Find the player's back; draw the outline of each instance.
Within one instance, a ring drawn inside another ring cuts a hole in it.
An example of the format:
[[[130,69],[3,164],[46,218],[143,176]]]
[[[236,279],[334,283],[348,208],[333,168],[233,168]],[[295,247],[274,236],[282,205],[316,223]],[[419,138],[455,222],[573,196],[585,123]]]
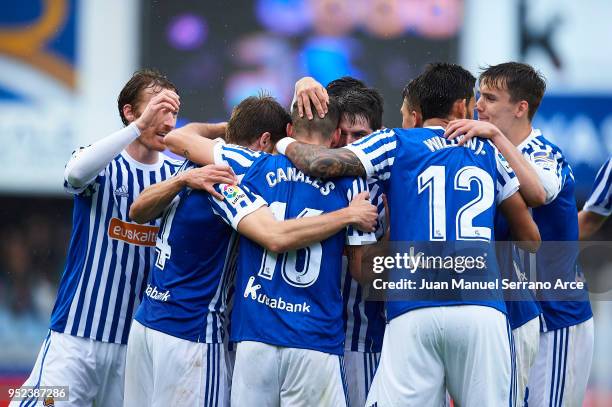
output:
[[[395,242],[407,242],[426,256],[442,258],[472,255],[475,261],[471,265],[455,266],[452,261],[441,268],[434,258],[415,274],[404,270],[396,270],[392,275],[394,279],[411,278],[419,287],[422,279],[432,283],[446,283],[451,290],[435,290],[427,289],[412,293],[403,292],[395,299],[404,299],[408,301],[389,301],[387,305],[388,317],[392,318],[411,309],[433,306],[466,304],[487,305],[506,312],[499,289],[495,288],[478,290],[452,289],[452,280],[460,278],[467,281],[495,282],[499,276],[494,251],[490,244],[494,239],[493,229],[496,204],[518,190],[518,182],[493,145],[485,140],[474,138],[462,147],[457,146],[457,142],[446,140],[443,127],[417,129],[390,129],[379,132],[377,137],[363,139],[362,143],[372,143],[371,148],[365,147],[366,154],[374,156],[378,150],[386,149],[393,152],[382,154],[377,175],[382,182],[389,204],[391,216],[391,240]],[[477,256],[484,256],[486,265],[484,269]],[[409,249],[405,244],[402,249]]]
[[[271,253],[246,238],[241,237],[236,282],[236,296],[232,318],[232,341],[253,340],[281,346],[319,350],[327,353],[342,354],[344,338],[340,281],[342,255],[347,236],[344,230],[319,243],[314,244],[307,248],[281,254]],[[284,156],[262,155],[248,170],[242,180],[241,185],[264,198],[278,220],[312,216],[346,207],[354,195],[367,189],[363,179],[345,178],[324,181],[310,178],[298,169]],[[372,235],[353,231],[348,235],[349,239],[373,239]]]
[[[137,311],[135,318],[145,326],[170,335],[195,342],[220,343],[223,337],[223,313],[225,309],[224,292],[227,288],[232,255],[235,248],[233,231],[212,209],[207,191],[184,188],[174,199],[163,214],[160,230],[156,244],[155,264],[147,284],[141,305]],[[188,170],[197,166],[187,160],[180,171]]]

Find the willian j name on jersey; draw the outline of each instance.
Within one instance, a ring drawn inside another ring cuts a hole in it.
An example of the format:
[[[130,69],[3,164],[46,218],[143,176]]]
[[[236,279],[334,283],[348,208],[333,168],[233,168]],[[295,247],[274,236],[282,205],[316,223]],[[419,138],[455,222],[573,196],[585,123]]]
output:
[[[459,147],[458,139],[449,140],[436,135],[422,141],[432,153],[433,152],[447,148]],[[462,147],[468,148],[474,151],[477,155],[481,154],[485,155],[484,145],[485,145],[483,141],[475,138],[472,138],[465,143]]]

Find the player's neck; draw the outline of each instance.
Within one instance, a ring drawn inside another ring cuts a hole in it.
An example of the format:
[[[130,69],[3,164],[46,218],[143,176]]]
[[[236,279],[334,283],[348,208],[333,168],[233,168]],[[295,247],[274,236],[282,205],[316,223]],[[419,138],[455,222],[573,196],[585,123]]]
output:
[[[532,132],[532,127],[530,122],[521,122],[513,126],[508,130],[506,135],[509,140],[516,146],[520,145]]]
[[[423,123],[423,127],[432,127],[439,126],[445,128],[447,127],[450,121],[449,119],[437,118],[432,118],[425,120]]]
[[[135,160],[143,164],[154,164],[158,162],[159,156],[159,152],[155,150],[150,149],[140,142],[140,140],[136,139],[125,148],[126,152]]]

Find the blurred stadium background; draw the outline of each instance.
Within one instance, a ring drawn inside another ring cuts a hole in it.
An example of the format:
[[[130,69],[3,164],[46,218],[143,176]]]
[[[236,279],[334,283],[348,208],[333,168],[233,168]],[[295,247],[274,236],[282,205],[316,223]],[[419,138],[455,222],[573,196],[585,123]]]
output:
[[[480,67],[509,60],[526,61],[541,70],[548,79],[548,90],[534,124],[565,151],[577,177],[577,203],[582,208],[598,168],[612,154],[612,24],[612,2],[605,0],[495,0],[181,0],[177,1],[123,0],[0,0],[0,253],[0,385],[20,384],[31,368],[46,331],[64,261],[71,224],[71,198],[62,191],[62,170],[72,150],[105,136],[121,126],[115,102],[119,91],[134,70],[140,67],[157,67],[179,86],[182,102],[179,125],[193,120],[218,121],[226,119],[232,107],[243,98],[264,88],[288,106],[296,79],[309,74],[324,83],[343,75],[353,75],[380,89],[385,97],[385,126],[400,126],[401,89],[428,62],[442,60],[461,63],[477,75]],[[612,406],[612,302],[594,301],[596,334],[595,353],[587,406]],[[601,261],[591,283],[610,287],[612,263]],[[595,240],[612,240],[612,225],[608,224]]]

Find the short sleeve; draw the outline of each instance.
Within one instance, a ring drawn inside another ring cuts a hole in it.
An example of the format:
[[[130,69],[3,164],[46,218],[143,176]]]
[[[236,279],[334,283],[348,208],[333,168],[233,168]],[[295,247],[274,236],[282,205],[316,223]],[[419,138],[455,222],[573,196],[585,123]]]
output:
[[[246,186],[239,185],[217,184],[213,187],[224,196],[223,200],[219,200],[210,195],[209,198],[213,211],[225,221],[229,225],[236,230],[241,220],[246,216],[263,206],[267,204],[263,198],[251,192]]]
[[[368,136],[343,147],[353,152],[358,158],[364,167],[368,177],[373,177],[382,180],[388,179],[397,153],[397,135],[393,129],[382,129]]]
[[[531,143],[532,151],[528,153],[524,153],[527,159],[535,170],[546,193],[546,204],[554,200],[561,190],[563,185],[562,170],[562,157],[556,155],[550,146],[545,144],[542,145]]]
[[[376,239],[375,233],[369,232],[362,232],[352,226],[348,226],[346,232],[346,245],[363,245],[375,243]],[[364,178],[354,178],[347,190],[347,199],[349,204],[353,197],[364,191],[370,191]]]
[[[226,164],[230,166],[240,181],[254,162],[263,154],[240,146],[218,142],[213,148],[214,164]]]
[[[381,182],[371,178],[367,180],[370,192],[370,202],[377,208],[378,214],[378,219],[376,227],[375,234],[377,240],[380,240],[383,236],[388,225],[386,223],[386,210],[383,199],[384,195],[384,191]]]
[[[518,191],[520,185],[518,179],[509,164],[501,154],[495,149],[496,165],[496,203],[498,205],[513,194]]]
[[[610,157],[600,169],[597,174],[591,193],[583,209],[587,211],[593,212],[606,217],[612,213],[612,205],[611,186],[612,178],[610,177],[612,168],[612,163]]]

